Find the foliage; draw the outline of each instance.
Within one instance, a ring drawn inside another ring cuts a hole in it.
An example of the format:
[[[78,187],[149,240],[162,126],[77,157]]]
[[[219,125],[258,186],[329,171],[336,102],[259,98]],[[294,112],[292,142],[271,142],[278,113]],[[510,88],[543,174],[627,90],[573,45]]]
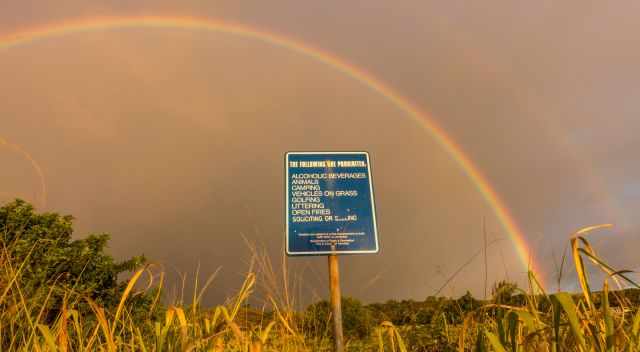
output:
[[[0,262],[4,271],[0,279],[0,287],[4,289],[0,307],[4,312],[15,308],[17,303],[28,298],[31,309],[38,311],[38,322],[51,323],[58,317],[64,306],[73,303],[82,314],[90,311],[90,305],[79,297],[84,297],[107,308],[113,308],[118,302],[125,287],[117,281],[119,274],[140,268],[144,261],[144,257],[137,257],[121,262],[116,262],[105,250],[109,236],[105,234],[94,234],[82,239],[72,240],[72,217],[51,213],[38,214],[31,205],[21,200],[16,200],[0,208]],[[135,299],[139,311],[144,311],[150,302],[149,295],[138,295]],[[2,340],[9,337],[3,334]]]
[[[355,339],[361,339],[370,335],[374,327],[382,321],[374,322],[374,318],[371,311],[358,300],[351,297],[343,297],[341,303],[343,326],[343,331],[346,338]],[[316,333],[320,332],[325,333],[332,331],[331,318],[331,312],[329,302],[324,300],[308,306],[305,312],[305,330]]]
[[[246,304],[255,289],[259,274],[251,270],[236,295],[224,305],[207,308],[200,307],[200,293],[195,293],[189,306],[159,304],[162,279],[143,284],[144,278],[157,277],[148,266],[142,266],[142,257],[119,263],[104,253],[107,237],[99,234],[76,240],[72,240],[72,217],[53,214],[36,214],[31,206],[19,200],[0,208],[2,247],[0,255],[0,351],[244,351],[332,351],[329,305],[322,300],[299,312],[267,295],[267,308],[257,309]],[[530,287],[526,292],[509,282],[495,283],[491,300],[477,300],[468,292],[459,298],[427,297],[424,301],[406,300],[364,305],[355,298],[343,298],[343,318],[348,351],[402,352],[407,351],[607,351],[640,351],[640,290],[632,289],[610,291],[609,284],[639,287],[625,271],[615,270],[598,257],[585,236],[593,227],[577,233],[570,239],[574,263],[581,289],[576,295],[563,292],[547,294],[538,283],[534,274],[530,272]],[[587,273],[587,262],[608,274],[601,291],[595,291]],[[127,282],[118,282],[118,274],[133,269],[133,273]]]

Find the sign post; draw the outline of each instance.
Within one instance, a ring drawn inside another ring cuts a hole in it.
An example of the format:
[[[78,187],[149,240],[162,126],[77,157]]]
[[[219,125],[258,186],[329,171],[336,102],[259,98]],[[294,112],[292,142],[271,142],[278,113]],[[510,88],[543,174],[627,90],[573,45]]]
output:
[[[342,315],[341,308],[341,297],[339,273],[339,267],[338,256],[335,254],[330,254],[328,257],[329,274],[330,286],[330,302],[333,321],[333,326],[335,349],[336,352],[342,352],[344,344],[343,341]]]
[[[291,256],[318,255],[327,255],[330,285],[330,300],[333,320],[335,348],[336,352],[342,352],[344,347],[343,340],[338,255],[345,254],[378,253],[379,248],[371,172],[368,152],[288,152],[285,157],[286,181],[286,253]]]

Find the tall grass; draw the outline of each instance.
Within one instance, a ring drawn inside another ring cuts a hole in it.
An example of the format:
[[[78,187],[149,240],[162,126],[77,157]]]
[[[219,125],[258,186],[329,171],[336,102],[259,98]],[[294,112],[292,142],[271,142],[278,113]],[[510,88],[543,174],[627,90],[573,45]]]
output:
[[[134,272],[114,309],[106,308],[70,288],[56,286],[42,287],[31,297],[25,295],[21,285],[21,274],[28,260],[13,262],[4,249],[0,255],[0,351],[244,351],[248,352],[271,351],[330,351],[332,347],[328,331],[310,333],[304,330],[300,315],[295,311],[285,265],[282,273],[277,275],[265,254],[252,247],[253,259],[250,268],[236,294],[224,304],[212,307],[202,307],[200,301],[203,292],[212,281],[208,279],[200,289],[196,283],[190,303],[161,304],[160,289],[164,284],[164,276],[151,265]],[[616,270],[597,255],[587,238],[589,232],[608,226],[602,225],[580,230],[571,237],[570,245],[574,266],[581,289],[579,296],[564,292],[546,293],[533,273],[529,273],[529,291],[519,291],[525,300],[523,305],[510,305],[501,301],[499,291],[493,299],[465,316],[462,324],[451,326],[443,319],[446,343],[459,351],[607,351],[640,351],[640,312],[620,291],[610,290],[609,285],[640,287],[629,277],[629,272]],[[397,327],[389,322],[384,322],[373,329],[370,337],[361,341],[352,341],[346,346],[349,351],[392,351],[445,350],[440,347],[421,349],[410,345],[404,336],[412,327]],[[264,308],[256,313],[257,319],[248,319],[247,301],[261,285],[267,293]],[[142,312],[132,303],[143,291],[155,293],[151,304]],[[587,264],[600,269],[607,275],[595,291],[595,284],[589,279]],[[48,298],[62,290],[64,299],[52,318]]]
[[[201,307],[200,300],[205,289],[211,282],[211,277],[199,291],[196,282],[191,302],[166,305],[160,304],[160,289],[164,283],[164,274],[154,272],[154,266],[147,266],[133,273],[115,308],[110,310],[71,289],[56,286],[42,287],[31,297],[24,296],[21,286],[21,274],[29,258],[19,263],[12,262],[5,247],[0,256],[0,351],[200,351],[330,351],[332,345],[328,335],[306,334],[300,327],[300,315],[294,312],[286,283],[276,289],[277,277],[268,259],[253,249],[254,256],[251,267],[237,293],[224,304],[208,308]],[[407,351],[396,329],[390,322],[380,326],[374,339],[380,351]],[[263,281],[259,283],[269,290],[265,306],[270,312],[257,312],[260,319],[245,319],[252,308],[247,308],[247,301],[256,290],[258,277]],[[54,291],[64,290],[62,304],[53,320],[47,322],[49,299]],[[132,303],[135,296],[152,289],[156,293],[152,303],[144,313]]]
[[[577,277],[581,290],[580,295],[572,295],[566,292],[544,293],[534,274],[530,273],[530,292],[525,292],[526,302],[525,306],[507,306],[496,300],[469,314],[466,318],[459,336],[458,350],[530,351],[640,351],[640,312],[637,306],[633,306],[621,291],[610,291],[609,286],[612,281],[618,289],[627,286],[640,288],[629,276],[629,271],[614,269],[597,255],[587,238],[588,234],[595,230],[610,227],[610,225],[598,225],[579,230],[570,238],[570,245]],[[595,292],[586,267],[587,263],[603,271],[606,275],[599,292]]]

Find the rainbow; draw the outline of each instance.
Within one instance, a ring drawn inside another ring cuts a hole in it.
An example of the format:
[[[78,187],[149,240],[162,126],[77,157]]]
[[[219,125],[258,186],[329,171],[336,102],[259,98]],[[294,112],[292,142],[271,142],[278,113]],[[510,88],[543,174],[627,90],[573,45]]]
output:
[[[30,163],[32,167],[35,171],[39,179],[40,185],[40,198],[39,200],[42,207],[46,207],[47,197],[47,191],[45,179],[44,174],[41,167],[31,155],[31,154],[18,145],[7,141],[0,137],[0,147],[4,146],[17,153],[23,156]]]
[[[58,37],[73,33],[116,29],[139,28],[184,29],[218,32],[250,38],[292,51],[326,65],[352,78],[385,98],[403,112],[419,123],[456,162],[472,182],[495,213],[501,225],[509,236],[524,267],[535,272],[539,280],[543,279],[536,263],[529,250],[522,231],[500,198],[480,171],[466,155],[462,149],[427,113],[423,112],[409,101],[364,70],[357,67],[329,52],[312,47],[301,42],[275,33],[236,23],[188,16],[137,16],[119,17],[96,17],[52,23],[3,36],[0,36],[0,51],[47,38]]]

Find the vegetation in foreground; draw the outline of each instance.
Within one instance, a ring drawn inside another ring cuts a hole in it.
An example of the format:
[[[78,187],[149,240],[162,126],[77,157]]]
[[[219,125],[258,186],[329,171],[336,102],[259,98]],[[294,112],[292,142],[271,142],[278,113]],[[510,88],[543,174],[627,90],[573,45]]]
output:
[[[162,304],[163,276],[140,256],[117,264],[104,250],[108,239],[107,234],[91,235],[84,239],[72,240],[72,218],[53,213],[37,214],[29,203],[17,200],[0,208],[0,351],[330,351],[332,347],[329,310],[326,301],[313,304],[303,311],[293,311],[286,296],[277,293],[273,272],[265,257],[256,255],[256,270],[250,270],[236,295],[222,305],[202,308],[198,302],[209,281],[200,290],[196,289],[190,304]],[[545,293],[532,273],[526,292],[506,282],[495,284],[492,300],[480,301],[467,294],[458,299],[431,297],[422,302],[407,301],[365,305],[352,298],[345,298],[343,302],[348,351],[640,351],[640,291],[631,289],[609,291],[609,284],[638,287],[628,276],[629,272],[615,270],[598,257],[584,235],[602,225],[578,231],[570,241],[574,265],[582,290],[581,294]],[[598,289],[593,289],[585,266],[587,262],[604,271],[608,277]],[[260,285],[268,288],[264,308],[259,309],[248,306],[247,301]],[[129,280],[118,281],[119,274],[129,272]]]

